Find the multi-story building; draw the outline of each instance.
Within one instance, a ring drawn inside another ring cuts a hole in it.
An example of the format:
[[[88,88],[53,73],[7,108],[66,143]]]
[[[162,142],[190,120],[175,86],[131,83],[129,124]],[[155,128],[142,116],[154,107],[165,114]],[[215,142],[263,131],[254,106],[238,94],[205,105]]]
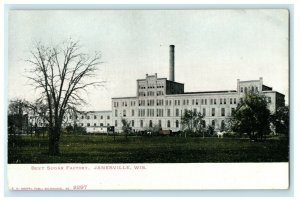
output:
[[[108,126],[114,126],[117,132],[122,132],[122,124],[121,120],[125,119],[130,122],[130,125],[134,131],[146,130],[157,125],[166,130],[179,131],[181,128],[181,118],[185,110],[191,110],[199,112],[204,115],[204,119],[203,123],[204,127],[211,125],[218,129],[225,126],[227,118],[231,115],[232,111],[243,98],[246,93],[251,91],[264,94],[268,98],[270,111],[274,112],[276,108],[285,104],[284,95],[263,84],[263,79],[243,81],[237,80],[237,87],[235,90],[217,91],[185,92],[183,83],[175,82],[174,57],[175,47],[170,44],[170,73],[169,80],[166,78],[159,78],[157,74],[153,75],[146,74],[146,78],[137,80],[137,85],[136,96],[128,97],[120,97],[112,98],[112,111],[96,111],[82,112],[76,116],[65,116],[65,121],[64,126],[76,124],[80,126],[90,128],[86,130],[97,131]]]
[[[157,125],[163,129],[178,131],[181,129],[181,117],[186,109],[200,112],[205,116],[203,122],[204,126],[211,125],[218,129],[225,126],[225,119],[230,116],[233,109],[235,109],[246,93],[250,91],[265,94],[268,98],[270,111],[275,111],[277,107],[284,106],[284,95],[263,84],[263,77],[257,80],[243,81],[237,80],[237,90],[221,91],[184,92],[184,84],[175,82],[174,59],[174,46],[170,45],[170,79],[164,78],[158,78],[157,74],[153,75],[146,74],[146,79],[137,79],[137,87],[136,96],[130,97],[124,97],[112,98],[112,123],[116,131],[121,131],[122,125],[121,120],[124,118],[129,121],[133,130],[146,130]]]

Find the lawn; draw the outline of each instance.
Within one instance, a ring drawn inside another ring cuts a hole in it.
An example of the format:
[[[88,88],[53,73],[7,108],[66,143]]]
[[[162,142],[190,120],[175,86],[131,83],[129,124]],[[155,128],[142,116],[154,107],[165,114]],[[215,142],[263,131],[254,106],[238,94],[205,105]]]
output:
[[[288,162],[289,158],[289,149],[288,140],[281,139],[268,139],[262,142],[252,142],[247,139],[239,139],[225,138],[221,139],[215,138],[187,137],[155,136],[129,136],[127,140],[122,136],[117,136],[115,142],[112,136],[99,135],[87,136],[61,136],[60,147],[61,154],[57,156],[50,156],[47,154],[48,142],[46,137],[33,137],[27,136],[17,137],[14,143],[10,138],[8,145],[8,163],[184,163],[207,162]]]

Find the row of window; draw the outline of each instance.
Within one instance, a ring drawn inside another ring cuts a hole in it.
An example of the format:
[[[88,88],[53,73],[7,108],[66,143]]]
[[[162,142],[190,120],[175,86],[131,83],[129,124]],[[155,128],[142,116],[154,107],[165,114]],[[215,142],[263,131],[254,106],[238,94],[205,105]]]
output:
[[[164,115],[164,109],[156,109],[156,113],[155,112],[155,109],[138,109],[138,117],[146,117],[144,116],[150,117],[154,117],[155,115],[155,113],[157,117],[163,117]],[[180,116],[182,115],[182,110],[181,110],[178,108],[176,108],[175,111],[175,116],[179,117]],[[220,115],[222,116],[226,116],[226,108],[221,108],[221,112]],[[216,108],[211,108],[211,116],[216,116]],[[199,111],[203,114],[202,115],[206,116],[207,112],[206,111],[207,108],[202,108],[202,111]],[[169,118],[171,115],[171,109],[166,109],[166,113]],[[123,112],[122,116],[125,117],[127,116],[127,110],[123,110]],[[135,115],[135,111],[133,108],[131,111],[131,116],[133,116]],[[115,117],[118,117],[118,111],[116,108],[115,113]],[[194,112],[197,112],[197,110],[198,109],[194,108]],[[234,109],[235,108],[231,108],[231,114]],[[184,109],[184,111],[187,111],[187,109]]]
[[[249,91],[253,92],[256,91],[254,92],[258,92],[258,87],[256,86],[257,87],[251,86],[252,87],[248,86],[250,87],[240,87],[240,92],[243,93],[247,93],[248,91],[251,92]]]
[[[135,106],[136,105],[136,101],[130,101],[129,100],[130,106]],[[127,107],[127,101],[122,101],[121,104],[124,108],[124,106]],[[114,102],[114,107],[119,107],[119,102]]]
[[[139,125],[142,129],[144,126],[144,120],[140,120],[139,122],[141,123]],[[130,125],[131,127],[135,127],[135,121],[133,120],[131,120]],[[149,124],[148,124],[151,129],[153,126],[153,121],[151,120],[149,120]],[[175,127],[178,128],[179,128],[179,120],[176,120],[175,123]],[[167,127],[170,128],[171,124],[169,119],[167,122]],[[161,127],[162,127],[162,125],[161,120],[158,120],[158,126]],[[115,120],[115,127],[119,126],[118,125],[118,120]]]
[[[147,92],[139,92],[138,95],[141,96],[146,96],[147,93],[147,97],[148,96],[155,96],[156,93],[157,96],[161,96],[164,95],[164,91],[156,91],[158,92],[153,91],[149,91],[146,93]]]
[[[86,115],[81,115],[81,119],[91,119],[93,117],[95,119],[99,118],[98,117],[97,115],[92,116]],[[102,115],[100,115],[100,119],[103,119],[105,117]],[[73,119],[73,117],[71,114],[69,117],[69,119]],[[76,119],[78,119],[78,117],[76,114],[74,117]],[[110,118],[109,114],[108,116],[106,116],[107,119],[111,119]],[[64,118],[66,118],[65,116]]]
[[[158,85],[160,86],[155,87],[157,86],[147,86],[149,87],[143,86],[139,86],[139,89],[144,89],[148,88],[149,89],[160,88],[164,88],[164,86],[162,85]]]
[[[145,126],[144,124],[144,120],[139,120],[139,127],[143,128]],[[175,127],[178,128],[179,128],[180,124],[180,121],[178,120],[176,120],[174,124]],[[167,128],[170,128],[171,126],[171,121],[169,120],[167,120],[166,125]],[[149,120],[148,126],[151,128],[154,126],[152,120]],[[204,120],[202,120],[201,124],[203,128],[206,128],[206,121]],[[224,129],[225,125],[225,121],[223,119],[221,122],[221,129]],[[133,127],[135,127],[135,121],[133,120],[130,121],[130,126]],[[216,125],[215,119],[211,121],[211,126],[215,127]],[[162,127],[162,121],[160,120],[158,120],[158,126],[161,127]],[[118,120],[115,120],[115,127],[118,127]]]
[[[86,126],[88,127],[93,126],[105,126],[103,123],[98,124],[96,123],[89,123],[83,124],[85,123],[81,123],[78,125],[83,127]],[[107,122],[106,126],[109,126],[111,125],[108,123]],[[72,126],[71,122],[70,124],[69,122],[69,126]]]
[[[235,98],[221,98],[215,99],[217,98],[213,98],[209,99],[192,99],[190,102],[190,99],[176,100],[174,100],[174,104],[175,106],[183,104],[181,105],[206,105],[208,104],[208,100],[210,100],[210,105],[223,104],[235,104],[237,103],[237,99]],[[163,106],[165,102],[166,107],[167,106],[171,106],[172,104],[172,100],[166,100],[164,101],[161,99],[157,100],[156,101],[156,105],[161,105]],[[147,106],[154,106],[155,104],[155,100],[153,99],[149,99],[151,100],[147,100]],[[146,106],[146,104],[145,100],[139,100],[139,106]],[[135,106],[135,101],[131,101],[131,106]],[[118,106],[117,102],[114,102],[114,107],[118,107]],[[123,106],[127,107],[127,103],[126,102],[124,103],[123,101]]]

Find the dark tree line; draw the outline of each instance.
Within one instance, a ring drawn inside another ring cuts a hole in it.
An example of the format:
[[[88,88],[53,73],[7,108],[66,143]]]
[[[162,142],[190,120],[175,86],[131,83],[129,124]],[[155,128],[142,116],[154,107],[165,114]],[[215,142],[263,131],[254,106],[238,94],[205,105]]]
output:
[[[270,110],[267,108],[269,103],[266,97],[262,94],[254,93],[251,92],[246,94],[242,101],[233,112],[230,118],[230,125],[232,130],[241,134],[246,133],[250,139],[257,141],[258,139],[263,140],[266,135],[270,133],[270,125],[274,124],[276,128],[277,132],[280,132],[288,135],[289,119],[289,114],[288,116],[289,111],[287,106],[283,107],[279,107],[275,112],[271,114]]]

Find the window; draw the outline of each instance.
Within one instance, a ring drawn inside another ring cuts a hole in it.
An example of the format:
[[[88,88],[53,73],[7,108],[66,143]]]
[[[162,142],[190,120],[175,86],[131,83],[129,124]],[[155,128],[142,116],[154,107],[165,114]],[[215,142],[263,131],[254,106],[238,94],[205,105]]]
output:
[[[255,87],[256,92],[258,92],[258,87]]]
[[[216,99],[214,99],[214,104],[216,104]]]
[[[158,121],[159,128],[161,128],[161,120]]]
[[[206,128],[206,121],[204,120],[202,120],[202,127],[205,128]]]
[[[118,123],[116,119],[115,121],[115,127],[119,126],[118,125]]]
[[[180,127],[179,126],[179,122],[180,121],[176,120],[176,128]]]
[[[195,100],[193,98],[192,100],[192,105],[194,105],[195,104]]]
[[[215,116],[215,108],[212,108],[212,116]]]
[[[236,108],[231,108],[231,115],[232,115],[235,109]]]
[[[206,116],[206,108],[203,108],[203,112],[202,115]]]
[[[271,97],[268,97],[268,103],[271,103]]]
[[[210,103],[212,106],[213,103],[213,99],[210,99]]]
[[[221,130],[223,131],[225,128],[225,123],[223,119],[221,122]]]
[[[103,119],[103,116],[101,114],[100,119]],[[116,111],[117,111],[117,110],[116,109]],[[117,116],[117,115],[116,114],[116,116]]]
[[[194,113],[197,113],[197,109],[195,107],[194,109]]]
[[[134,109],[132,109],[132,116],[134,116]]]
[[[179,116],[179,109],[177,107],[176,112],[176,116]]]
[[[225,116],[225,108],[221,108],[221,116]]]
[[[132,127],[134,127],[134,120],[132,120],[131,123]]]
[[[245,93],[247,93],[247,87],[245,87]]]
[[[150,120],[149,122],[149,126],[151,129],[153,125],[152,124],[152,120]]]
[[[140,127],[143,128],[143,120],[140,120]]]
[[[110,116],[107,116],[108,121],[110,118]]]
[[[126,110],[123,110],[123,117],[126,117]]]
[[[108,124],[107,122],[107,126],[110,126],[109,122]]]
[[[234,104],[236,104],[236,98],[234,98]]]
[[[94,126],[96,126],[96,123],[94,123]]]
[[[230,104],[232,104],[232,98],[230,98]]]
[[[100,123],[101,128],[103,125],[103,123]]]
[[[170,120],[168,120],[167,123],[167,127],[170,128]]]
[[[87,123],[88,128],[90,125],[90,123]]]
[[[226,98],[224,98],[224,104],[226,104]]]
[[[212,120],[212,127],[215,127],[215,120]]]
[[[82,114],[81,119],[84,119],[84,116]]]
[[[90,119],[90,116],[87,116],[87,119]]]
[[[222,98],[220,98],[220,104],[222,104]]]
[[[241,89],[240,92],[243,93],[243,87],[239,88]]]
[[[98,116],[94,115],[94,119],[97,119],[97,117]]]

